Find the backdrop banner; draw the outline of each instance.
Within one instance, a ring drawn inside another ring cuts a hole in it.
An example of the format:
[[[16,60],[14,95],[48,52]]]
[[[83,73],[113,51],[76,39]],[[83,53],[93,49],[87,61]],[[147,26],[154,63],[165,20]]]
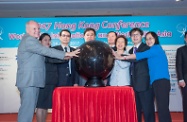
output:
[[[40,26],[41,30],[41,34],[45,32],[50,34],[52,38],[52,46],[60,44],[59,37],[59,33],[62,29],[66,29],[70,30],[72,34],[70,44],[73,47],[77,47],[84,43],[83,34],[84,30],[89,27],[94,28],[97,33],[96,40],[102,41],[107,43],[107,39],[106,36],[109,31],[115,31],[119,35],[125,35],[128,40],[128,49],[132,47],[132,42],[129,36],[129,32],[132,28],[136,27],[141,28],[144,32],[144,34],[149,31],[153,31],[157,33],[159,37],[160,42],[167,55],[169,64],[170,77],[171,81],[170,102],[170,111],[182,111],[182,107],[181,94],[177,82],[175,67],[175,61],[176,49],[184,44],[184,34],[187,28],[187,15],[180,16],[116,16],[82,17],[69,17],[47,18],[0,18],[0,105],[0,113],[13,113],[17,112],[20,105],[20,101],[19,92],[15,85],[17,65],[17,59],[16,61],[17,52],[17,48],[23,35],[25,34],[25,25],[29,20],[33,20],[38,22]]]

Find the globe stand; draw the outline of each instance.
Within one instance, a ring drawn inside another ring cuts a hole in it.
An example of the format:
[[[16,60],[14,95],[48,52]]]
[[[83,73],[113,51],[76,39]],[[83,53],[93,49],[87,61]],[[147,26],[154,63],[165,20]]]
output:
[[[91,77],[93,78],[89,78],[85,84],[85,87],[105,87],[105,86],[102,79],[98,77]]]

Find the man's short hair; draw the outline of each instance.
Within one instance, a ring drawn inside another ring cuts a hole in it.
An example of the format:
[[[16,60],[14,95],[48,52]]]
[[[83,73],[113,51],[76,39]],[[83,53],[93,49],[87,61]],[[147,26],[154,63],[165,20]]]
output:
[[[91,31],[93,31],[95,36],[96,36],[96,32],[95,29],[91,28],[86,28],[84,32],[84,36],[86,33],[86,32]]]
[[[71,33],[68,29],[64,29],[60,31],[59,36],[61,36],[61,33],[64,31],[68,32],[70,35],[71,38]]]
[[[184,39],[185,38],[187,37],[187,30],[184,35]]]
[[[117,38],[117,33],[114,31],[110,31],[107,33],[107,37],[110,33],[114,33]]]
[[[132,33],[136,31],[138,31],[142,37],[143,35],[143,31],[139,28],[135,28],[131,29],[129,33],[130,33],[130,36],[132,36]]]

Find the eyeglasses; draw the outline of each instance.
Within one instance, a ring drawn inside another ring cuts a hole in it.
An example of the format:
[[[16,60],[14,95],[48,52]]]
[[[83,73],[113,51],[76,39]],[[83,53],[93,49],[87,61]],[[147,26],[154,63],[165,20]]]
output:
[[[151,40],[155,38],[147,38],[146,41],[150,41]]]
[[[60,36],[65,37],[69,37],[70,39],[70,35],[61,34],[63,35]]]
[[[139,34],[132,34],[131,37],[139,37],[141,35]]]

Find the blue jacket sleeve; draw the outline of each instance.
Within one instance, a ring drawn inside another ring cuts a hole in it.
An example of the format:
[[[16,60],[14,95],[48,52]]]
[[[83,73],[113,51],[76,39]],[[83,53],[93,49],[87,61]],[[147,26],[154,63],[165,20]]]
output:
[[[161,47],[157,45],[155,45],[150,48],[150,49],[143,52],[137,52],[136,55],[136,60],[141,60],[142,59],[154,57],[154,56],[159,55],[160,50],[161,52]]]

